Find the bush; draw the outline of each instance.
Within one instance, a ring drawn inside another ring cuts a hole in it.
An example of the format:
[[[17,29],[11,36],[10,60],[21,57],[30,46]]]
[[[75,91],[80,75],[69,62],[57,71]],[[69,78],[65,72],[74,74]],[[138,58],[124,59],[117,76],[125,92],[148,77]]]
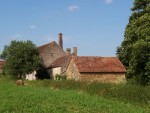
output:
[[[55,77],[56,80],[65,80],[66,79],[66,75],[62,75],[56,74]]]

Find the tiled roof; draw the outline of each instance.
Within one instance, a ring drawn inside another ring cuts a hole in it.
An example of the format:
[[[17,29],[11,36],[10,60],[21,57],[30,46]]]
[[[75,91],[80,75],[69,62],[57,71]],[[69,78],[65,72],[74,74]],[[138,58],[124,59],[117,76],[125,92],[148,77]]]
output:
[[[52,42],[51,42],[47,44],[40,46],[38,48],[39,53],[43,53],[46,48],[48,47],[52,47],[56,44],[58,44],[54,41]]]
[[[54,61],[49,67],[54,67],[52,68],[58,67],[67,66],[69,63],[71,59],[71,55],[66,55],[64,56],[59,58]]]
[[[77,56],[78,57],[74,57],[74,60],[77,67],[80,73],[81,72],[126,72],[126,70],[123,65],[118,58],[114,57],[95,57]]]
[[[67,54],[66,53],[63,49],[64,48],[62,48],[54,41],[49,43],[38,47],[39,56],[40,56],[42,63],[46,69],[47,68],[52,64],[50,63],[52,63],[57,59]]]

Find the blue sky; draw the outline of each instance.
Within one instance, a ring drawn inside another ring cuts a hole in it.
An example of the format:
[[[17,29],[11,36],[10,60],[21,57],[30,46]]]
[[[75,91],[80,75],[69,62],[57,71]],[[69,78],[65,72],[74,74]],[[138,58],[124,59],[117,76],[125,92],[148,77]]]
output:
[[[57,37],[60,32],[63,33],[64,49],[78,46],[78,55],[85,56],[116,56],[116,49],[120,44],[123,41],[125,28],[128,22],[128,19],[131,13],[130,9],[133,5],[133,0],[0,0],[0,52],[2,52],[4,46],[9,44],[11,40],[30,40],[38,46],[48,43],[52,41],[57,41]]]

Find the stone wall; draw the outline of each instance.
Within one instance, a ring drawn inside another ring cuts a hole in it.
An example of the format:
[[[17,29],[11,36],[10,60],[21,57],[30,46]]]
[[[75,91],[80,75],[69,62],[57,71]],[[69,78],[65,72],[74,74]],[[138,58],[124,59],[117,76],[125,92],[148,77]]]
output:
[[[36,80],[36,71],[31,72],[33,73],[27,74],[25,75],[25,79],[28,80]]]
[[[59,74],[60,76],[61,72],[61,67],[56,67],[58,68],[53,68],[52,71],[52,77],[55,81],[56,77],[56,74]]]
[[[95,81],[105,83],[124,83],[126,81],[125,78],[125,73],[80,73],[81,77],[80,75],[80,80],[91,81]]]
[[[77,68],[73,60],[74,59],[71,60],[66,72],[67,76],[67,79],[80,80],[80,73],[79,73]]]
[[[79,72],[73,60],[74,59],[72,59],[67,69],[66,73],[67,75],[67,79],[79,80],[88,81],[95,81],[105,83],[125,83],[126,81],[125,77],[125,73],[79,73]]]
[[[52,43],[48,46],[47,47],[43,52],[44,53],[40,53],[40,56],[45,67],[47,67],[58,58],[62,57],[62,56],[66,55],[65,51],[61,48],[59,46],[57,43],[54,42]]]

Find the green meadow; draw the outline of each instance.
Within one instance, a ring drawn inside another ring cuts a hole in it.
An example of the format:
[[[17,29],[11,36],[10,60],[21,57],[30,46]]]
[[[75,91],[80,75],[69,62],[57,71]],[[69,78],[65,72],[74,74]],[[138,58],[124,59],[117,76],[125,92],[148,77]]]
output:
[[[139,86],[139,87],[131,85],[123,85],[106,84],[94,83],[71,81],[63,80],[65,81],[54,81],[50,80],[34,81],[26,81],[27,86],[16,86],[15,81],[16,80],[9,79],[4,77],[0,77],[0,113],[146,113],[150,112],[150,108],[149,104],[150,98],[150,87],[143,87]]]

